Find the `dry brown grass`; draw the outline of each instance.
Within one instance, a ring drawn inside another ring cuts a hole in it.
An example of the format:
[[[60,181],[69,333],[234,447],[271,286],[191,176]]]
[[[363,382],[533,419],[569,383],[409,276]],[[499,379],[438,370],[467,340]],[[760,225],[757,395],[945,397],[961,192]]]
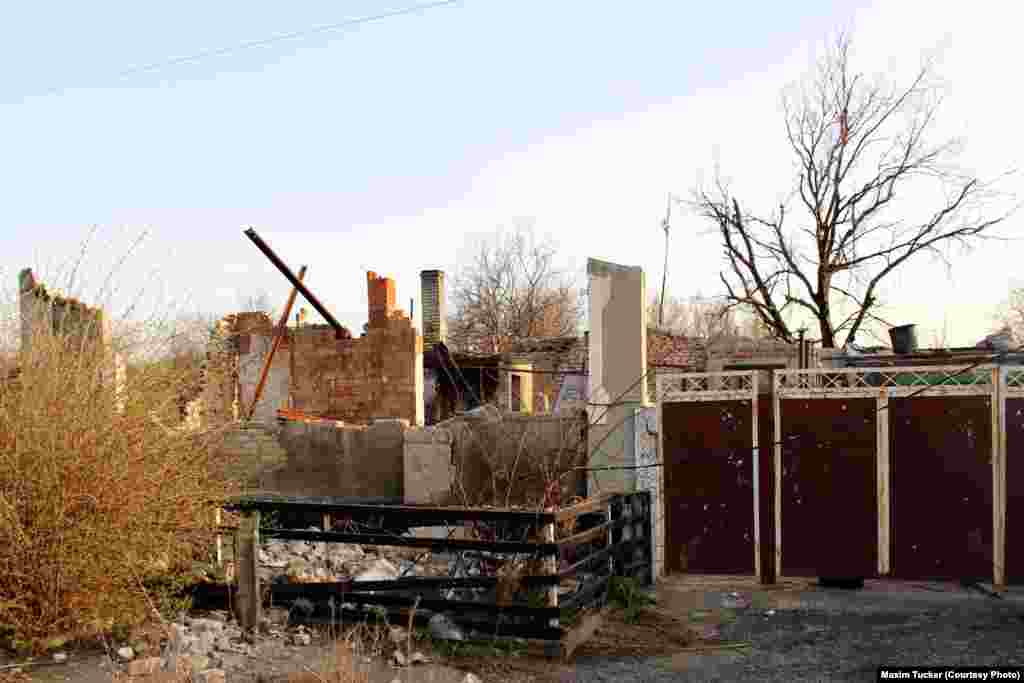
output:
[[[220,435],[219,431],[186,431],[177,424],[177,401],[183,388],[195,384],[199,369],[154,361],[136,366],[117,395],[123,402],[123,410],[116,409],[109,351],[125,347],[126,339],[111,338],[109,347],[82,343],[40,324],[34,332],[32,345],[17,354],[18,382],[0,384],[0,623],[6,643],[22,650],[41,651],[72,640],[132,628],[153,612],[144,595],[147,588],[159,598],[170,597],[188,576],[194,560],[207,556],[212,545],[214,519],[210,502],[231,493],[231,486],[216,474],[221,468],[214,458]],[[157,600],[161,609],[174,603]]]

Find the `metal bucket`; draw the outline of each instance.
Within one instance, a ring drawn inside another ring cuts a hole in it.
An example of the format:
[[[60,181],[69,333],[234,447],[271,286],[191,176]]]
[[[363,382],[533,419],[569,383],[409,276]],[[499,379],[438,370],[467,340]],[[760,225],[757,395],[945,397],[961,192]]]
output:
[[[890,328],[889,333],[894,353],[899,354],[907,354],[912,353],[917,350],[916,324],[909,324]]]

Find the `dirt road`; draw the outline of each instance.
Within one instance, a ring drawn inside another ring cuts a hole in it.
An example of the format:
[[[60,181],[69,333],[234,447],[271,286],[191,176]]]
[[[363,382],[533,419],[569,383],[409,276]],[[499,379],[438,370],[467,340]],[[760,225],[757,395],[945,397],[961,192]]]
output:
[[[706,578],[702,580],[668,578],[658,588],[659,607],[684,618],[707,639],[699,644],[704,649],[662,657],[583,657],[575,662],[575,681],[629,683],[675,681],[874,681],[879,665],[1024,665],[1024,591],[1012,591],[999,601],[952,585],[869,582],[862,591],[823,590],[807,582],[792,583],[764,591],[751,581]]]

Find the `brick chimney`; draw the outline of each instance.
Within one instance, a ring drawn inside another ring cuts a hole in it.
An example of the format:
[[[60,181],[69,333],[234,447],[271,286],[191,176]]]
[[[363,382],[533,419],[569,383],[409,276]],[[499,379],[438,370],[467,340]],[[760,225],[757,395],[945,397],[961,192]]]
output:
[[[422,270],[421,275],[421,303],[422,331],[425,348],[432,348],[437,342],[446,342],[447,332],[446,304],[444,272],[439,270]]]
[[[368,292],[368,328],[385,327],[395,308],[395,284],[393,279],[385,277],[378,277],[375,272],[369,270],[367,274]]]

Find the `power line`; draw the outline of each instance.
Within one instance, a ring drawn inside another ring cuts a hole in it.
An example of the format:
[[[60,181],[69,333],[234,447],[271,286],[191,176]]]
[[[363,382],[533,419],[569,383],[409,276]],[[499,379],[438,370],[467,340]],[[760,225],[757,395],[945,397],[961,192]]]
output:
[[[116,78],[121,79],[137,74],[153,72],[167,67],[196,62],[207,58],[221,56],[240,51],[273,44],[278,42],[300,38],[382,20],[448,5],[455,4],[459,0],[439,0],[434,2],[426,3],[369,16],[362,17],[305,29],[200,52],[185,56],[173,58],[129,68],[116,74]],[[42,96],[63,92],[72,86],[53,87],[43,92]]]

